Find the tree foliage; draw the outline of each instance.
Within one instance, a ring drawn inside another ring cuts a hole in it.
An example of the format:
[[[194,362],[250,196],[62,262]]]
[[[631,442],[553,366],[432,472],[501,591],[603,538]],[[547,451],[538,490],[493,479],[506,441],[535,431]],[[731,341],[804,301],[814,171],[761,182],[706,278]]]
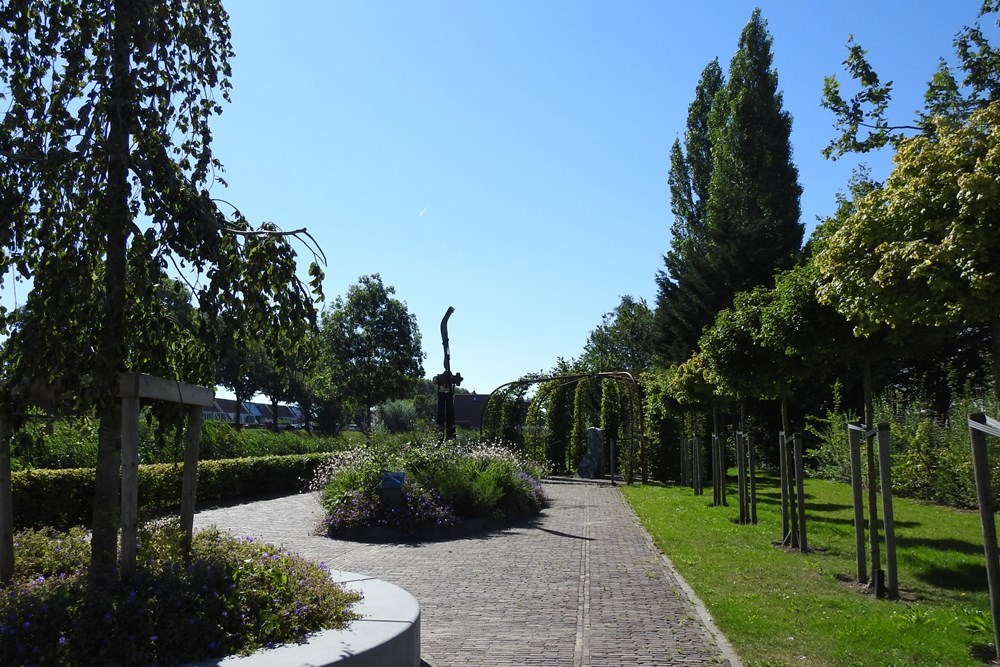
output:
[[[286,235],[270,223],[253,228],[238,212],[227,218],[208,191],[222,169],[211,149],[210,119],[228,99],[232,49],[227,15],[218,0],[190,0],[166,3],[125,0],[86,4],[67,0],[9,0],[0,6],[0,92],[6,108],[0,121],[0,217],[0,281],[30,281],[31,291],[22,314],[0,313],[0,331],[12,335],[4,349],[4,391],[7,396],[39,378],[78,397],[78,407],[95,406],[101,423],[92,542],[94,572],[107,573],[115,566],[120,456],[120,410],[116,401],[118,373],[125,371],[153,372],[196,383],[210,383],[221,341],[232,334],[234,323],[254,318],[261,332],[284,330],[294,341],[314,316],[311,297],[296,276],[295,254]],[[182,337],[154,292],[168,271],[175,269],[198,276],[195,294],[203,317],[196,339]],[[315,264],[310,270],[312,287],[318,290],[323,274]],[[3,401],[9,419],[17,419],[18,402]]]
[[[651,367],[653,358],[653,320],[652,313],[643,299],[636,300],[630,296],[622,296],[619,304],[614,311],[604,314],[600,325],[590,333],[580,360],[581,365],[592,371],[640,371]]]
[[[725,83],[715,62],[704,70],[688,117],[687,154],[676,143],[671,153],[671,191],[674,216],[671,249],[665,257],[666,270],[658,275],[657,325],[658,351],[666,363],[684,361],[695,349],[705,327],[711,324],[720,310],[728,306],[736,293],[769,284],[775,272],[792,267],[802,242],[803,228],[799,220],[799,187],[790,147],[791,118],[783,109],[776,71],[772,68],[771,38],[759,10],[755,10],[743,31]]]
[[[355,405],[370,432],[371,408],[389,400],[406,397],[418,379],[423,376],[421,338],[415,317],[408,312],[406,304],[394,297],[395,288],[384,285],[378,273],[360,277],[357,284],[349,287],[345,298],[340,297],[323,313],[320,329],[320,357],[326,379],[324,394],[327,398],[336,397]]]

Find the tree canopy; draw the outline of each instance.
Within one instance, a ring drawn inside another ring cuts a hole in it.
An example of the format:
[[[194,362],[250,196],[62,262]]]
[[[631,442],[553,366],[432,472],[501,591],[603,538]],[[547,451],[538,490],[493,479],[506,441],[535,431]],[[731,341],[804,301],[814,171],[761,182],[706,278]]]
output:
[[[270,222],[254,227],[236,211],[227,217],[208,189],[221,184],[222,165],[212,152],[210,121],[229,97],[231,45],[227,16],[219,0],[181,0],[169,3],[122,0],[88,4],[69,0],[11,0],[0,5],[0,92],[5,108],[0,123],[0,212],[0,286],[9,280],[26,281],[32,288],[22,313],[0,313],[0,333],[11,334],[3,350],[3,394],[13,396],[38,378],[75,396],[79,408],[94,406],[101,421],[92,542],[94,572],[109,573],[116,563],[121,424],[117,393],[118,374],[125,371],[158,373],[195,383],[211,383],[221,343],[250,318],[264,335],[281,330],[294,342],[314,318],[312,297],[296,275],[296,256],[287,234]],[[200,314],[196,337],[183,337],[155,291],[170,272],[192,279]],[[25,404],[4,400],[5,419],[17,421]],[[323,274],[315,262],[310,270],[312,288],[318,292]]]
[[[326,381],[323,393],[351,403],[359,410],[366,426],[366,431],[370,431],[372,408],[386,401],[406,397],[418,379],[423,376],[421,338],[415,317],[408,312],[406,304],[394,297],[395,288],[384,285],[378,273],[360,277],[358,283],[349,287],[345,298],[339,297],[322,314],[319,339],[320,359]]]

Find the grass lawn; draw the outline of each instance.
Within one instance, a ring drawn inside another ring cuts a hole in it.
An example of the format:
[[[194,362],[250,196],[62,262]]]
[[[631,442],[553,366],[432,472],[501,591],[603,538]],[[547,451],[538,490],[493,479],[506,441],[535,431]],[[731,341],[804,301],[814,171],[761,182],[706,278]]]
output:
[[[913,665],[961,667],[987,665],[993,654],[988,591],[978,514],[896,498],[894,508],[901,601],[877,600],[848,586],[856,573],[852,503],[849,485],[807,479],[805,486],[809,553],[788,552],[773,545],[781,536],[777,480],[764,476],[758,485],[758,525],[740,525],[735,485],[729,485],[729,507],[711,507],[711,489],[698,498],[687,488],[652,485],[627,487],[622,489],[654,540],[704,602],[747,667],[814,666],[879,667]]]

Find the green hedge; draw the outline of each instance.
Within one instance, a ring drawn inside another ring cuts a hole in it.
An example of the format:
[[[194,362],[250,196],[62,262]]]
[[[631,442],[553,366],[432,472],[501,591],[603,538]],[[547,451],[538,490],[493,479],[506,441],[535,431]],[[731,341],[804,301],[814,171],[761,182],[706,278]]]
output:
[[[199,462],[197,488],[198,506],[207,502],[230,500],[271,494],[299,492],[307,488],[318,466],[330,458],[328,454],[307,454],[302,455],[253,457]],[[21,471],[12,474],[14,523],[17,529],[49,526],[61,530],[90,523],[94,494],[95,470],[90,468]],[[182,468],[180,464],[139,465],[139,510],[141,516],[150,516],[179,508],[181,493]]]

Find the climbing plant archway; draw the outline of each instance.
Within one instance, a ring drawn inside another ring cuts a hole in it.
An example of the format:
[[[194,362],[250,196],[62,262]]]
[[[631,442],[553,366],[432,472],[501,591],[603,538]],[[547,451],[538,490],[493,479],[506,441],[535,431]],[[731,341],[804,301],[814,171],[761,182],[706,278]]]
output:
[[[627,444],[625,475],[626,482],[630,484],[634,482],[635,474],[635,457],[634,444],[638,441],[638,454],[641,483],[648,483],[647,449],[643,414],[641,386],[635,377],[628,371],[607,371],[593,373],[584,373],[534,377],[517,380],[500,385],[489,394],[484,403],[482,433],[493,422],[500,421],[500,431],[507,425],[506,415],[520,411],[511,410],[507,400],[499,410],[501,414],[497,415],[498,408],[494,407],[491,414],[491,407],[496,405],[495,397],[517,390],[518,399],[523,400],[524,394],[531,385],[542,385],[540,393],[547,387],[546,394],[564,387],[574,386],[585,379],[599,384],[604,381],[610,381],[625,389],[624,394],[627,398],[627,403],[622,403],[621,412],[627,411],[629,418],[622,420]],[[530,421],[532,411],[530,406],[526,413],[519,416],[523,428],[525,421]],[[611,479],[614,484],[614,456],[612,452],[612,462]],[[547,398],[536,394],[535,400]],[[532,428],[530,422],[527,427]]]

